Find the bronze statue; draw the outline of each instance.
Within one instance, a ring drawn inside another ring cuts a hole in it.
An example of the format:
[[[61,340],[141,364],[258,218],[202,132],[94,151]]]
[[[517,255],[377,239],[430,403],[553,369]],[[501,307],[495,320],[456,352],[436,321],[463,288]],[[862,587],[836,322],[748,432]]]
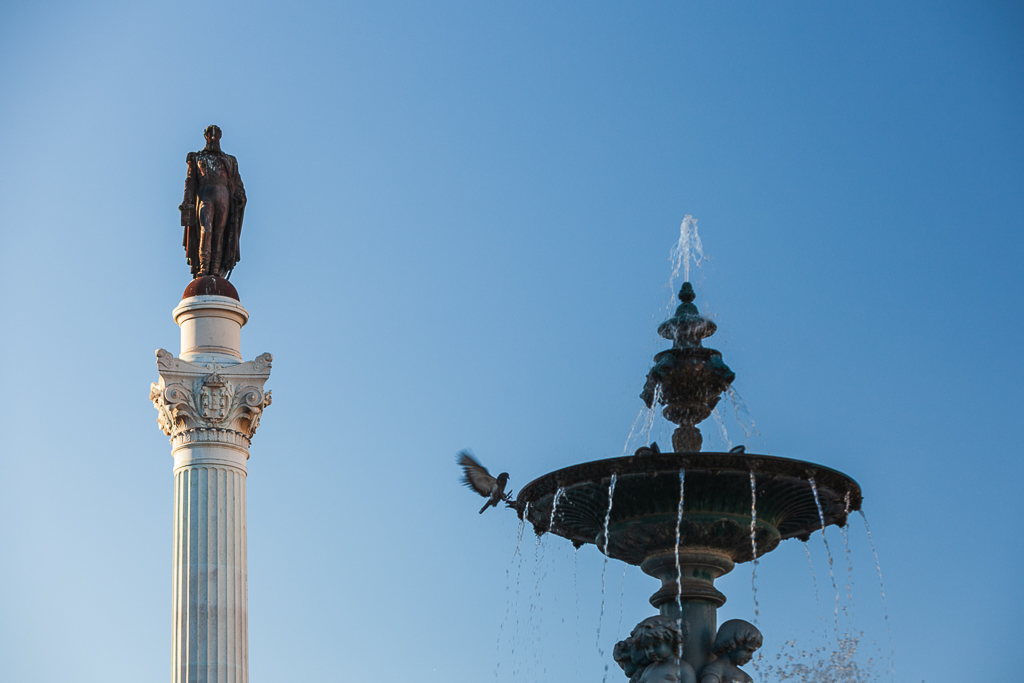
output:
[[[697,680],[693,669],[682,657],[683,633],[677,621],[668,617],[657,615],[648,618],[638,624],[628,638],[616,644],[613,651],[613,657],[630,679],[630,683],[696,683]]]
[[[719,629],[711,651],[719,658],[703,667],[700,676],[700,683],[753,683],[753,679],[738,667],[747,663],[752,659],[753,654],[762,644],[762,634],[755,626],[741,619],[734,619],[725,622]]]
[[[220,147],[221,129],[214,124],[205,129],[206,148],[198,152],[190,152],[187,156],[187,175],[183,201],[179,208],[184,229],[183,244],[193,277],[213,276],[227,278],[240,259],[239,240],[246,201],[245,191],[240,177],[236,158],[222,152]]]

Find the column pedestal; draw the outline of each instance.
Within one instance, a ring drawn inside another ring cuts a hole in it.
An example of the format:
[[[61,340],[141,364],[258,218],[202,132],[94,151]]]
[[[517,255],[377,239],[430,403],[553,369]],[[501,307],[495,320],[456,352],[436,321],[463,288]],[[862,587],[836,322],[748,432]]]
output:
[[[679,551],[679,571],[677,575],[675,552],[655,555],[644,561],[640,568],[646,573],[661,580],[663,585],[650,599],[651,604],[664,616],[681,620],[684,636],[683,657],[698,674],[708,661],[717,630],[717,609],[725,603],[727,597],[714,587],[714,580],[732,570],[735,564],[728,556],[714,552]]]
[[[248,683],[246,535],[246,484],[248,449],[263,411],[271,402],[271,394],[262,390],[270,372],[272,356],[266,353],[249,362],[241,362],[240,333],[249,313],[232,296],[207,295],[186,297],[173,311],[181,330],[180,359],[163,349],[156,351],[159,381],[152,385],[150,397],[158,412],[158,425],[170,438],[174,463],[174,507],[172,603],[172,683]]]

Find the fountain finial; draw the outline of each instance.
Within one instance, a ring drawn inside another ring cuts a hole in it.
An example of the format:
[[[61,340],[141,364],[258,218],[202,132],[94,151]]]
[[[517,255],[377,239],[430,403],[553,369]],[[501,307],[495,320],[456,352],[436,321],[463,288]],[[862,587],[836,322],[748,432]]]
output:
[[[663,416],[679,426],[673,434],[673,449],[677,452],[695,452],[701,449],[702,437],[695,425],[710,416],[721,396],[735,378],[735,374],[722,361],[720,351],[702,347],[702,340],[712,336],[717,330],[715,323],[701,316],[693,302],[695,295],[691,282],[686,281],[682,286],[678,295],[681,302],[673,316],[661,324],[658,329],[659,336],[673,341],[673,347],[656,355],[643,390],[640,396],[650,409],[657,403],[664,405]]]
[[[683,283],[683,284],[677,297],[684,303],[692,303],[695,298],[695,293],[691,283],[687,281]]]

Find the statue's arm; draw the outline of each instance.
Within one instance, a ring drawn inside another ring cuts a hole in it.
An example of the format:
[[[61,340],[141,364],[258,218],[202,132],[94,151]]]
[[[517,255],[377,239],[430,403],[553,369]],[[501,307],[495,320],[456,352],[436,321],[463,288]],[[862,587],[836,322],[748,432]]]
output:
[[[233,197],[236,203],[242,208],[244,208],[246,201],[244,186],[239,173],[237,159],[231,155],[232,164],[233,186],[234,188]]]
[[[183,203],[178,207],[181,212],[181,226],[187,226],[195,223],[195,205],[196,189],[198,180],[197,176],[198,172],[196,166],[194,152],[190,152],[187,156],[187,174],[185,184]]]
[[[697,679],[696,674],[692,666],[684,661],[680,664],[679,673],[679,683],[697,683]]]
[[[722,672],[718,663],[712,662],[712,663],[704,667],[700,674],[699,683],[722,683]]]

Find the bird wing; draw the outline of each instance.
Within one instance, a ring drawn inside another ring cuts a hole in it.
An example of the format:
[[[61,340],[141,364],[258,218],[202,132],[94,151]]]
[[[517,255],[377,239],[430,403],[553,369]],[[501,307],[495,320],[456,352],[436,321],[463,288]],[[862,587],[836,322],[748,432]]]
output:
[[[464,473],[462,483],[484,497],[489,497],[496,483],[496,479],[467,451],[461,451],[458,455],[458,464],[463,467]]]

